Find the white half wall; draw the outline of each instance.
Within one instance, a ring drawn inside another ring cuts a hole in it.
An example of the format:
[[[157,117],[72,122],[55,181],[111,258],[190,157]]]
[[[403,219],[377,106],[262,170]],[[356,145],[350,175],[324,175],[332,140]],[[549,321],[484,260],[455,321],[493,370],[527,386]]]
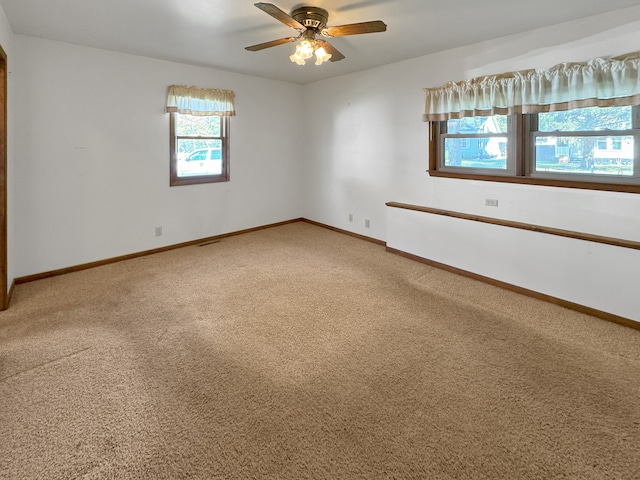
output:
[[[13,68],[17,86],[14,93],[19,108],[15,113],[15,249],[16,277],[77,265],[300,217],[300,139],[302,131],[298,107],[302,102],[302,86],[255,77],[16,35]],[[237,116],[231,118],[230,143],[230,183],[169,187],[169,115],[164,112],[167,86],[171,83],[231,89],[236,93]],[[163,226],[163,236],[155,237],[155,226]]]
[[[304,169],[306,189],[304,216],[312,220],[388,242],[389,246],[428,258],[426,247],[435,238],[444,245],[457,245],[475,235],[477,227],[468,222],[445,229],[445,220],[426,220],[427,214],[399,214],[405,222],[422,222],[424,226],[406,225],[400,228],[397,219],[388,224],[386,202],[393,201],[624,239],[640,241],[640,195],[635,194],[429,177],[427,125],[421,121],[424,104],[423,88],[439,86],[449,81],[467,79],[482,75],[529,68],[548,68],[562,62],[587,60],[600,56],[617,55],[640,50],[640,10],[638,6],[461,48],[318,82],[305,86],[307,129],[313,128],[313,137],[307,139],[308,158]],[[435,260],[490,277],[510,268],[508,264],[524,250],[529,254],[518,262],[518,275],[528,279],[525,287],[540,291],[549,276],[561,278],[563,283],[581,284],[586,281],[582,255],[570,256],[562,262],[553,262],[551,272],[540,271],[537,261],[544,252],[541,245],[524,238],[526,248],[514,241],[513,233],[500,229],[491,229],[490,238],[504,254],[495,266],[479,263],[461,251],[451,251]],[[608,278],[615,274],[614,268],[627,262],[636,268],[621,273],[621,281],[640,284],[640,266],[637,251],[619,255],[597,246],[602,263],[586,263],[594,269],[587,278]],[[578,240],[563,239],[550,242],[562,250],[582,251],[584,247]],[[637,301],[621,299],[626,304],[614,310],[620,315],[636,318]],[[601,298],[596,304],[590,299],[588,305],[611,312],[610,299]],[[546,294],[563,298],[565,288],[554,284]],[[498,199],[499,207],[485,207],[485,199]],[[609,255],[612,267],[603,269]],[[501,280],[518,284],[506,275]],[[365,219],[370,220],[370,228],[365,228]],[[583,303],[572,294],[572,301]]]
[[[530,290],[640,322],[640,298],[637,294],[637,288],[640,278],[640,251],[604,244],[578,240],[553,235],[422,212],[388,207],[388,246],[392,248]]]

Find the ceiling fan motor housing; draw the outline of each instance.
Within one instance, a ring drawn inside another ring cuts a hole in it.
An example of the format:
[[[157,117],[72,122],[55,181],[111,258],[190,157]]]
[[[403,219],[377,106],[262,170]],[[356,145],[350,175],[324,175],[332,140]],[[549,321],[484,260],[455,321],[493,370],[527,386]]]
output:
[[[294,9],[291,13],[291,17],[306,27],[318,31],[322,30],[327,25],[328,19],[328,12],[324,9],[318,7],[308,6],[305,6]]]

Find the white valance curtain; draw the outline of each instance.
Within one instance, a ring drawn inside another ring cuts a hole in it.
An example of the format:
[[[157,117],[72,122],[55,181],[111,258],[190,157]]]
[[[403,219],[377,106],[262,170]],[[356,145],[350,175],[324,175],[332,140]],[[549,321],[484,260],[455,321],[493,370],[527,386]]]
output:
[[[471,116],[558,111],[591,106],[619,106],[640,104],[640,51],[613,58],[597,58],[585,63],[564,63],[547,70],[527,70],[475,78],[467,81],[450,82],[438,88],[425,88],[425,111],[422,121],[437,121]]]
[[[197,116],[209,116],[216,115],[231,116],[235,115],[235,107],[234,102],[235,94],[232,90],[211,89],[201,88],[193,86],[171,85],[168,89],[166,111]]]

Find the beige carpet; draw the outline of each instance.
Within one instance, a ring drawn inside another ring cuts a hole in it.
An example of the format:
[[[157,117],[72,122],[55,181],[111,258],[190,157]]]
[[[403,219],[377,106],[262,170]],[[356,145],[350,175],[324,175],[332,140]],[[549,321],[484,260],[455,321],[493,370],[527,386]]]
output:
[[[230,238],[214,244],[190,247],[18,286],[10,310],[0,314],[0,479],[186,479],[631,479],[640,476],[640,332],[447,273],[386,252],[382,247],[305,223],[296,223]]]

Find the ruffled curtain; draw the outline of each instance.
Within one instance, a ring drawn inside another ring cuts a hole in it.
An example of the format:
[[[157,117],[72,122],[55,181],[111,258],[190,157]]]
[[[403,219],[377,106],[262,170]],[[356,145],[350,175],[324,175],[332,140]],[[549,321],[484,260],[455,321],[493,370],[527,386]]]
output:
[[[216,115],[231,116],[235,115],[235,107],[234,102],[235,94],[232,90],[208,89],[191,86],[172,85],[168,87],[166,112],[170,113],[173,112],[197,116],[209,116]]]
[[[481,116],[498,114],[535,113],[566,110],[583,107],[600,106],[620,106],[640,104],[640,51],[613,58],[597,58],[585,63],[564,63],[547,70],[527,70],[475,78],[467,81],[450,82],[438,88],[425,88],[425,111],[422,121],[436,121],[459,118],[467,116]]]

